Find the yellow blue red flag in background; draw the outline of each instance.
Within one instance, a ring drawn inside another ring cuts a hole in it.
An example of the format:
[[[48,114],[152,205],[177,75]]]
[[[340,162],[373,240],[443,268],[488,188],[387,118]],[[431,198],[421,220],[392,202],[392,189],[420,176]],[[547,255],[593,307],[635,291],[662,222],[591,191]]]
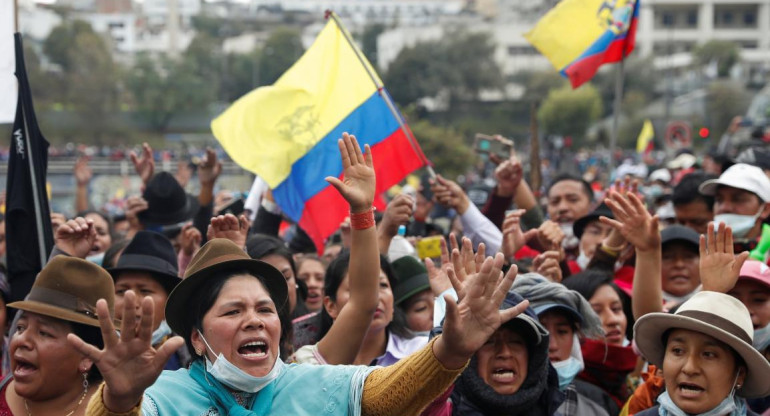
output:
[[[570,80],[572,87],[576,88],[592,78],[602,64],[616,62],[625,58],[634,48],[636,28],[637,24],[639,0],[563,0],[544,16],[531,31],[524,35],[527,40],[548,59],[559,72]]]
[[[652,123],[649,119],[646,119],[640,132],[637,139],[636,151],[640,154],[647,153],[652,150],[653,141],[654,137],[654,129]]]
[[[211,123],[212,131],[231,158],[242,167],[260,176],[271,187],[276,202],[288,216],[298,223],[320,249],[324,239],[333,233],[348,214],[348,205],[335,189],[323,179],[328,176],[342,177],[342,166],[337,143],[343,132],[354,134],[362,147],[367,144],[371,145],[377,179],[377,191],[382,192],[403,179],[409,173],[423,166],[424,157],[417,143],[408,139],[411,132],[399,125],[400,115],[389,107],[387,93],[369,62],[346,38],[342,28],[332,18],[327,24],[304,55],[271,86],[261,87],[243,96]]]

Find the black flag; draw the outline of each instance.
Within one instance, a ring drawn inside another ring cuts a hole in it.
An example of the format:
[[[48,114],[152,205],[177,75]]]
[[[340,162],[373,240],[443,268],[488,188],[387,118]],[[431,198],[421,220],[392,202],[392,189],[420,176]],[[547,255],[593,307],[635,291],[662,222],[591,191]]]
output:
[[[6,214],[7,264],[9,280],[11,287],[11,301],[21,300],[27,295],[37,275],[42,268],[53,246],[53,236],[46,189],[47,155],[49,144],[40,131],[33,108],[32,97],[24,62],[21,34],[15,33],[16,76],[18,80],[18,98],[15,119],[12,130],[7,179]]]

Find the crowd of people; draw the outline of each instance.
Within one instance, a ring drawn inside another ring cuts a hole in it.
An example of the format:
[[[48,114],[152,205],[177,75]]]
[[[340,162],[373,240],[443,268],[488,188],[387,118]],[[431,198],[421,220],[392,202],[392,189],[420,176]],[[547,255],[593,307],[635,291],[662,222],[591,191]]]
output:
[[[370,148],[360,148],[355,137],[344,133],[338,143],[344,178],[326,178],[349,205],[350,214],[320,252],[301,228],[287,223],[268,189],[247,203],[216,185],[222,169],[216,152],[208,149],[196,167],[199,195],[188,195],[176,176],[156,171],[152,148],[146,144],[130,157],[144,185],[142,194],[128,197],[125,215],[116,218],[90,206],[88,181],[78,181],[76,218],[52,214],[55,248],[24,300],[11,302],[8,278],[0,279],[0,320],[4,333],[0,415],[427,415],[715,415],[770,415],[770,169],[763,164],[770,154],[760,147],[736,160],[704,158],[682,151],[656,170],[621,165],[612,184],[603,187],[572,174],[554,174],[543,191],[529,187],[519,158],[495,158],[494,183],[484,200],[470,197],[466,187],[439,174],[402,188],[380,213],[374,210],[376,177]]]

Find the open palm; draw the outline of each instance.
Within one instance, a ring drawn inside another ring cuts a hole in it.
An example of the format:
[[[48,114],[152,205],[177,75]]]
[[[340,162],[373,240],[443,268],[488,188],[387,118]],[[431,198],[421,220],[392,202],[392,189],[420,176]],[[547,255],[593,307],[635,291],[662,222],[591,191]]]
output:
[[[699,262],[701,282],[704,290],[725,293],[732,289],[739,277],[741,268],[749,255],[748,251],[735,256],[734,251],[732,230],[723,223],[720,224],[715,235],[714,230],[714,223],[709,223],[707,230],[707,238],[701,234],[699,247],[700,251],[700,258]]]
[[[612,226],[630,243],[639,251],[647,251],[655,249],[661,244],[661,240],[659,228],[659,221],[657,216],[652,216],[644,206],[640,199],[630,192],[624,195],[615,191],[611,191],[609,197],[604,201],[611,210],[615,218],[614,220],[605,217],[601,217],[601,221]]]
[[[352,212],[362,212],[372,207],[376,188],[376,180],[370,146],[365,145],[365,153],[362,153],[355,136],[343,132],[343,136],[338,142],[343,168],[343,180],[329,176],[325,179],[336,188],[349,204]]]

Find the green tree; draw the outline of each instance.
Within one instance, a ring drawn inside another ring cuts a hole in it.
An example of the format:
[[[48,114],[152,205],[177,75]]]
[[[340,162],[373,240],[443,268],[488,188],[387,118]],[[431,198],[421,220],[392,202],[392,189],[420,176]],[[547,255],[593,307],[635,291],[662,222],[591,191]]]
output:
[[[72,62],[72,48],[77,37],[81,35],[91,35],[96,36],[90,24],[81,20],[74,20],[69,22],[66,21],[53,29],[47,38],[43,41],[43,51],[50,61],[61,66],[62,70],[67,71],[71,68]]]
[[[214,92],[213,85],[206,79],[197,74],[192,66],[192,62],[188,60],[170,58],[164,55],[155,60],[151,59],[148,55],[143,54],[138,57],[136,62],[126,79],[126,84],[134,99],[136,115],[143,121],[159,132],[164,132],[174,116],[186,111],[202,109],[213,100]]]
[[[602,100],[597,90],[590,84],[585,84],[581,87],[573,91],[569,85],[550,92],[538,111],[538,115],[542,128],[546,133],[570,136],[579,143],[589,126],[602,115]]]
[[[741,84],[733,81],[723,80],[711,82],[707,89],[706,108],[707,113],[705,119],[709,122],[712,133],[712,137],[716,136],[717,138],[726,130],[734,116],[745,114],[750,103],[751,95]]]
[[[434,165],[434,169],[445,177],[452,178],[467,171],[475,159],[475,156],[472,150],[465,142],[463,136],[453,129],[441,127],[432,124],[426,120],[418,120],[410,123],[410,127],[414,135],[419,142],[422,149],[425,154]]]
[[[523,97],[525,101],[538,101],[542,102],[548,95],[551,90],[564,87],[568,82],[564,77],[554,70],[548,71],[523,71],[516,74],[512,77],[511,81],[525,86],[525,93]]]
[[[454,106],[458,100],[475,100],[481,90],[499,88],[503,81],[501,72],[494,58],[495,45],[490,35],[485,33],[471,33],[460,31],[451,33],[439,40],[418,43],[412,47],[403,49],[390,65],[384,78],[394,99],[402,105],[408,105],[424,97],[430,97],[446,93],[450,101],[450,106]]]
[[[267,85],[272,84],[289,68],[301,57],[304,52],[304,48],[301,41],[300,32],[294,28],[282,27],[274,31],[266,41],[264,46],[260,52],[258,68],[259,68],[258,76],[259,85]]]
[[[728,76],[730,69],[740,60],[740,53],[738,45],[732,41],[715,40],[711,40],[701,45],[697,46],[693,53],[696,60],[700,65],[708,65],[713,62],[717,62],[717,71],[718,77],[723,78]]]
[[[364,29],[361,40],[362,46],[362,52],[374,67],[378,67],[378,52],[377,39],[386,29],[385,25],[380,23],[367,25]]]

